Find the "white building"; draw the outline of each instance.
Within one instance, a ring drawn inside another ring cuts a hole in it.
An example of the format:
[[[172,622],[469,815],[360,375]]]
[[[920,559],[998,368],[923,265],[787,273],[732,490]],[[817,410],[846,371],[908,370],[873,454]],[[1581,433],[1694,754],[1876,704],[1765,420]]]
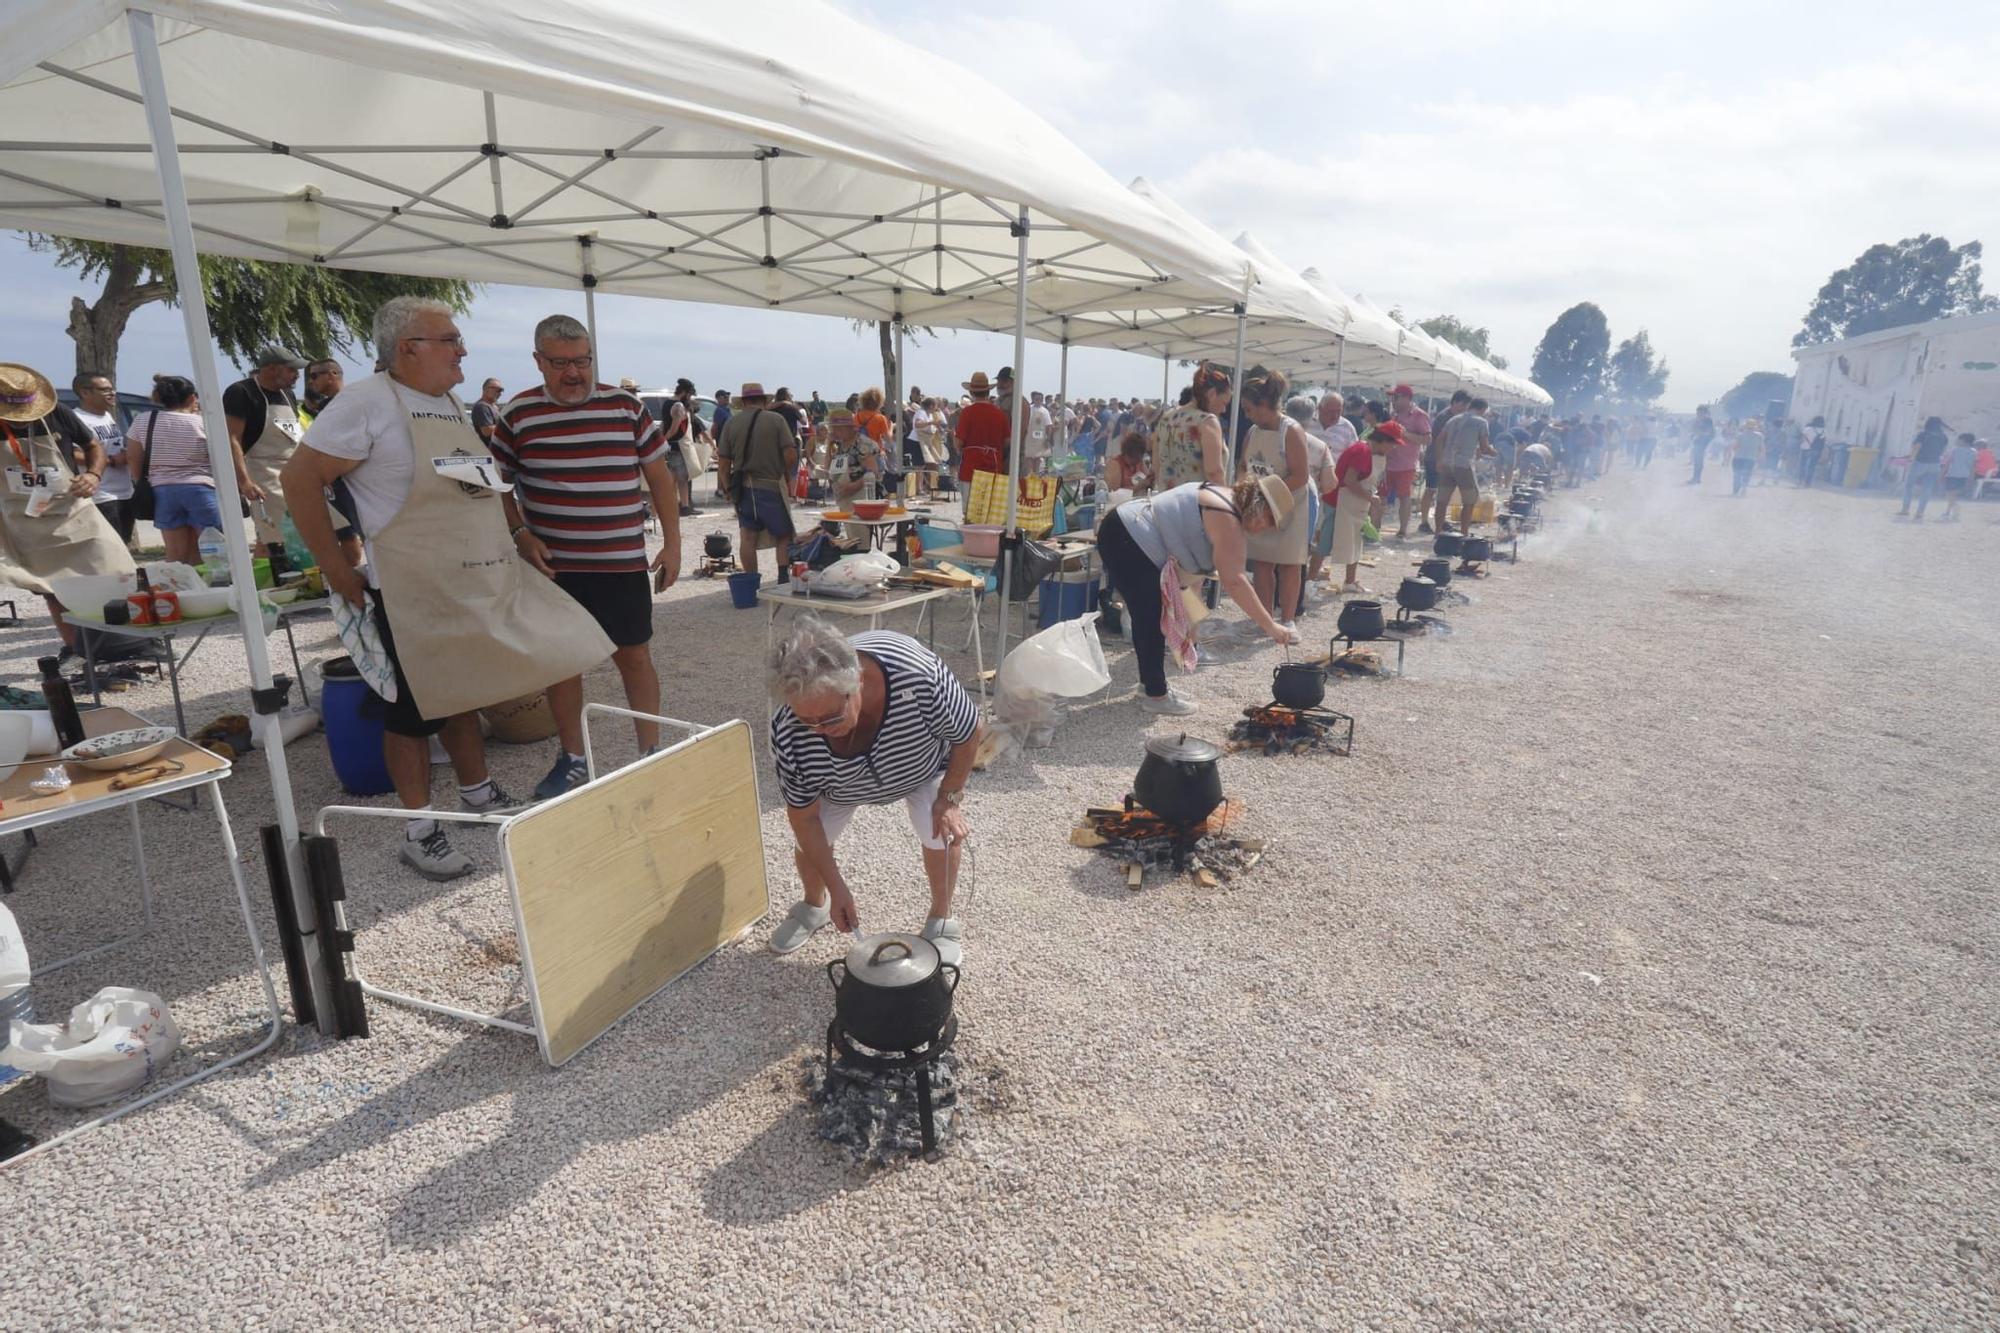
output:
[[[1789,415],[1802,423],[1824,416],[1829,444],[1884,450],[1891,459],[1905,454],[1927,417],[1940,416],[1952,433],[1970,432],[1982,438],[2000,440],[2000,311],[1907,325],[1793,350],[1797,368]]]

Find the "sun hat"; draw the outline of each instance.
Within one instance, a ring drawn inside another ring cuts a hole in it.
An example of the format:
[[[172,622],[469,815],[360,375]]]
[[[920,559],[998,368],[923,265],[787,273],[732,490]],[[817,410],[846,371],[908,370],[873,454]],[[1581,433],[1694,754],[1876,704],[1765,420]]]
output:
[[[1414,392],[1411,386],[1407,384],[1397,384],[1390,391],[1390,397],[1407,397],[1414,398]]]
[[[29,367],[16,363],[0,363],[0,420],[15,422],[39,421],[53,410],[56,400],[54,388],[46,377]]]
[[[748,381],[742,384],[737,395],[739,399],[752,401],[765,399],[768,395],[760,382]]]
[[[837,405],[830,408],[826,415],[828,425],[839,424],[856,425],[855,414],[843,405]]]
[[[1295,504],[1295,498],[1282,479],[1274,475],[1264,475],[1257,478],[1257,484],[1274,517],[1274,526],[1282,528],[1290,520]]]
[[[277,345],[267,345],[256,353],[254,359],[254,368],[262,369],[280,365],[295,369],[303,369],[308,363],[307,359],[284,347]]]
[[[962,387],[976,394],[991,393],[992,383],[984,371],[975,371],[970,380],[962,382]]]

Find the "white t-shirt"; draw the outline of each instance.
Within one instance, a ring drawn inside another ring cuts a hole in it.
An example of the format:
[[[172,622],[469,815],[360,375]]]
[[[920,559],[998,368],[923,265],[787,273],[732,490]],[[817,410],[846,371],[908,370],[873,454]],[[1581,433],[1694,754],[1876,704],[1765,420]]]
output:
[[[107,456],[107,464],[94,497],[99,504],[131,498],[134,492],[134,480],[126,466],[111,466],[109,460],[122,460],[124,455],[124,432],[115,415],[106,413],[91,413],[78,408],[74,414],[94,435]]]
[[[306,433],[305,444],[323,454],[359,462],[345,477],[347,490],[354,501],[364,534],[380,533],[394,519],[408,495],[413,475],[414,447],[409,428],[410,413],[432,413],[464,422],[465,411],[448,396],[429,396],[393,382],[387,374],[377,374],[346,386],[318,415]],[[377,587],[370,546],[368,578]]]
[[[1041,457],[1049,451],[1048,439],[1052,418],[1046,407],[1042,405],[1030,405],[1028,421],[1028,437],[1025,443],[1024,452],[1028,457]]]

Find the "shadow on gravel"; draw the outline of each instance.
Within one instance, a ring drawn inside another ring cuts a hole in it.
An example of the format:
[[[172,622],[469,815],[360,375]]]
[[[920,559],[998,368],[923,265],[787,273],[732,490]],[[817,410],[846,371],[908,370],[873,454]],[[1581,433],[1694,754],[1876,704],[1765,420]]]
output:
[[[775,1070],[774,1077],[789,1086],[794,1101],[787,1111],[702,1183],[703,1210],[708,1217],[727,1226],[758,1227],[802,1213],[851,1187],[865,1186],[869,1176],[845,1163],[838,1150],[818,1140],[815,1109],[798,1090],[796,1061]]]

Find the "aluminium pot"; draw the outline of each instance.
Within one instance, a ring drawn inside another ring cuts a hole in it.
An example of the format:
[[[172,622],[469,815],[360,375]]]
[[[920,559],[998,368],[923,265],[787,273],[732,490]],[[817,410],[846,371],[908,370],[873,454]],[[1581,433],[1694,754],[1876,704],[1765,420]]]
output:
[[[881,1053],[912,1051],[936,1039],[949,1021],[960,970],[942,961],[934,942],[911,933],[882,933],[864,937],[852,946],[845,957],[827,963],[827,973],[836,993],[835,1018],[844,1033],[861,1044]]]
[[[1449,558],[1435,557],[1422,560],[1419,565],[1419,575],[1437,585],[1440,589],[1449,584],[1452,577],[1452,567]]]
[[[1308,709],[1317,707],[1324,699],[1326,687],[1325,669],[1314,663],[1284,663],[1275,668],[1273,675],[1273,697],[1276,703],[1290,709]]]
[[[1384,605],[1378,600],[1358,599],[1346,601],[1342,606],[1337,625],[1337,632],[1341,637],[1353,640],[1373,640],[1381,637],[1385,631]]]
[[[1467,537],[1462,540],[1461,556],[1464,561],[1475,563],[1491,560],[1492,550],[1491,539],[1484,537]]]
[[[1439,588],[1433,580],[1420,576],[1403,578],[1398,590],[1397,601],[1399,606],[1413,612],[1429,611],[1434,608],[1438,600]]]
[[[1451,557],[1460,554],[1463,539],[1459,533],[1441,532],[1435,536],[1433,547],[1434,555],[1441,557]]]
[[[1182,733],[1176,737],[1156,737],[1145,742],[1145,756],[1134,780],[1134,797],[1149,811],[1172,824],[1185,828],[1201,823],[1224,801],[1219,769],[1220,749],[1211,743]]]

